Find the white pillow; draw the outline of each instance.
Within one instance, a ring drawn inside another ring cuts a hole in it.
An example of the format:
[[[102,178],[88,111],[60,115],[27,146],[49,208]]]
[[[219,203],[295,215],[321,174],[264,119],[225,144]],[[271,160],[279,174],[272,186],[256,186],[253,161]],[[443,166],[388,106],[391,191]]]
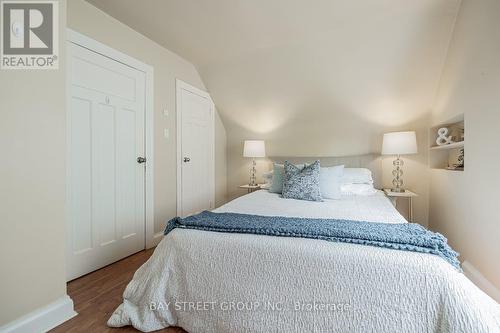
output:
[[[342,184],[341,187],[341,191],[342,195],[355,195],[366,196],[373,195],[378,192],[377,191],[373,186],[372,184]]]
[[[271,184],[269,183],[263,183],[265,184],[260,184],[260,189],[266,189],[268,190],[270,188]]]
[[[273,171],[268,171],[270,172],[267,172],[262,175],[264,182],[264,184],[261,184],[260,188],[263,189],[268,189],[271,187],[272,183]]]
[[[340,199],[342,194],[341,191],[341,187],[343,176],[344,168],[344,164],[339,166],[327,167],[320,167],[320,186],[321,194],[322,198],[329,199]]]
[[[267,181],[271,181],[273,176],[273,170],[266,172],[262,174],[263,179],[267,182]]]
[[[373,184],[373,180],[371,171],[369,169],[363,168],[344,168],[343,178],[342,183],[345,184]]]

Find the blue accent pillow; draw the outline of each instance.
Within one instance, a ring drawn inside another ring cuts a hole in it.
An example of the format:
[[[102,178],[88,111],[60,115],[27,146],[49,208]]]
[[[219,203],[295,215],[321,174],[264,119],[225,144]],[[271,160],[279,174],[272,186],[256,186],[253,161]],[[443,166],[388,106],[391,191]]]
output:
[[[327,199],[341,199],[341,188],[343,176],[344,169],[344,165],[338,165],[340,166],[324,167],[320,167],[320,187],[322,198]]]
[[[284,198],[313,201],[322,201],[320,186],[320,161],[318,160],[312,164],[308,165],[301,169],[285,160],[284,169],[284,178],[282,196]]]
[[[273,171],[271,185],[269,189],[269,192],[273,193],[277,193],[281,194],[282,193],[284,178],[284,165],[275,163],[273,165]],[[296,166],[300,169],[301,169],[305,166],[302,164]]]

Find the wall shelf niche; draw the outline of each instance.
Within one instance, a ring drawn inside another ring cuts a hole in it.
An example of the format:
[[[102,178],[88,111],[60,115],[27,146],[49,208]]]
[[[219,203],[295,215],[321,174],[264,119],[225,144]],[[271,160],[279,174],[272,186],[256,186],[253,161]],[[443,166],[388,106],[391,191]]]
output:
[[[465,142],[465,122],[464,115],[462,114],[443,123],[433,126],[429,131],[429,141],[431,146],[429,148],[429,164],[432,169],[440,169],[452,171],[463,171],[466,164],[459,161],[464,159]],[[452,143],[442,145],[438,145],[436,141],[440,135],[438,132],[440,128],[446,128],[448,133],[440,136],[451,137]],[[463,167],[460,167],[461,163]]]
[[[461,148],[465,146],[465,141],[461,141],[459,142],[454,142],[450,144],[446,145],[438,146],[433,146],[429,149],[434,150],[441,150],[452,149]]]

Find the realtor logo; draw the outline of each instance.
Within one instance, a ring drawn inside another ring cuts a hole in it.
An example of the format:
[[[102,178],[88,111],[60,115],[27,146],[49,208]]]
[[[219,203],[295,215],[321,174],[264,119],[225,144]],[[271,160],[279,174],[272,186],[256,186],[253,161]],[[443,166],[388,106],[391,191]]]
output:
[[[2,21],[1,28],[2,44],[0,64],[2,69],[58,69],[58,3],[55,1],[1,1],[1,15]]]

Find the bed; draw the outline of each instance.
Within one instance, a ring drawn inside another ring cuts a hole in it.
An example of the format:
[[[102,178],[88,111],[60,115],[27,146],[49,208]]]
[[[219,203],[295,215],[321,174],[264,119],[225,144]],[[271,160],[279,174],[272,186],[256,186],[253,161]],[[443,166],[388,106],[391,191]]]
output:
[[[476,287],[461,273],[440,257],[433,255],[352,244],[329,242],[310,239],[175,229],[162,240],[151,257],[136,273],[124,293],[124,300],[107,322],[112,327],[131,325],[142,331],[151,331],[170,326],[179,326],[192,333],[201,332],[496,332],[500,330],[500,306]],[[282,199],[280,195],[261,190],[241,197],[215,210],[221,213],[226,212],[313,218],[336,217],[362,221],[407,223],[381,191],[371,196],[346,196],[341,199],[316,202]]]

